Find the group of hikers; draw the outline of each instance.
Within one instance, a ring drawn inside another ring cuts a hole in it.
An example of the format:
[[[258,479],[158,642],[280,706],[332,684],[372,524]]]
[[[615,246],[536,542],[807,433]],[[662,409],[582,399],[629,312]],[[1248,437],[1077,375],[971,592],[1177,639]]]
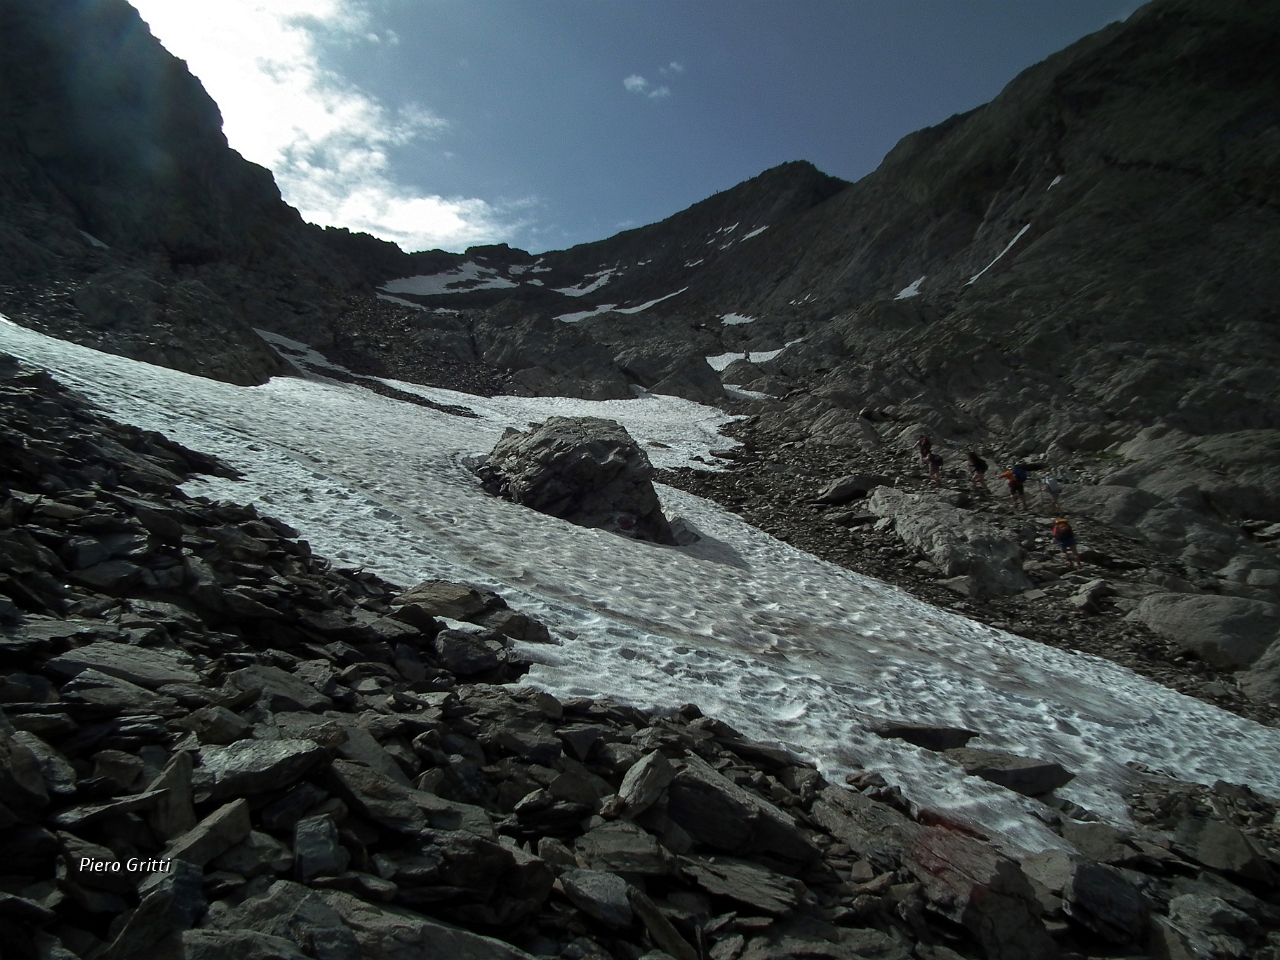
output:
[[[1061,550],[1071,569],[1078,570],[1083,567],[1076,547],[1075,533],[1066,517],[1056,516],[1051,529],[1052,538]],[[1025,486],[1029,476],[1028,468],[1022,462],[1015,462],[999,475],[1006,482],[1012,504],[1025,511],[1029,509],[1026,499]],[[921,461],[937,488],[941,488],[943,458],[932,447],[932,442],[927,435],[921,434],[914,446]],[[971,483],[985,492],[990,492],[985,478],[990,466],[975,450],[969,450],[966,454]],[[1051,501],[1055,513],[1061,513],[1059,499],[1063,486],[1059,479],[1047,473],[1042,477],[1042,494]]]

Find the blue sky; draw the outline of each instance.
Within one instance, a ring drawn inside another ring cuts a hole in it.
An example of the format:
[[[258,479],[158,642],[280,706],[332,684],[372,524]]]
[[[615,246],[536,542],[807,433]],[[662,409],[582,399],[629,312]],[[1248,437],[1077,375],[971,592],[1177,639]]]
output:
[[[201,78],[223,111],[228,139],[244,155],[273,169],[285,197],[314,222],[365,230],[415,249],[503,241],[535,251],[569,246],[662,218],[781,162],[802,159],[851,181],[871,171],[902,135],[990,100],[1017,72],[1138,7],[1134,0],[472,0],[134,0],[153,32]]]

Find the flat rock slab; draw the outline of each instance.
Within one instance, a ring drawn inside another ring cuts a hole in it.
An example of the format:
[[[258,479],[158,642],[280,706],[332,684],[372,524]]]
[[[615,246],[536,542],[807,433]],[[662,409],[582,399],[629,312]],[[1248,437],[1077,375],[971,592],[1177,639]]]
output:
[[[215,780],[212,797],[217,798],[266,792],[287,788],[300,779],[325,765],[329,760],[329,753],[312,741],[304,739],[284,739],[280,740],[240,740],[225,746],[206,746],[201,751],[201,765],[214,774]]]
[[[958,748],[945,751],[946,757],[961,766],[967,775],[976,776],[1007,788],[1024,795],[1034,797],[1044,795],[1074,779],[1074,775],[1067,771],[1057,763],[1032,759],[996,751],[991,751],[972,748]]]
[[[680,861],[681,870],[709,894],[726,897],[766,915],[778,917],[790,916],[807,890],[801,881],[774,872],[751,862],[728,857],[687,857]]]
[[[1167,593],[1146,597],[1128,617],[1141,622],[1218,669],[1235,670],[1250,666],[1280,637],[1280,606],[1268,602],[1237,597]]]
[[[943,751],[963,747],[979,733],[962,728],[901,721],[887,721],[871,727],[872,732],[884,739],[900,739],[931,751]]]
[[[880,475],[857,474],[835,479],[814,499],[815,503],[834,505],[841,505],[867,495],[874,487],[891,484],[890,478]]]
[[[1274,882],[1274,875],[1265,858],[1249,839],[1234,825],[1223,821],[1200,818],[1185,818],[1179,822],[1174,834],[1173,850],[1182,856],[1210,868],[1234,873],[1246,878],[1267,883]]]
[[[91,669],[152,690],[169,683],[200,683],[202,678],[190,656],[179,651],[157,648],[143,647],[108,641],[98,641],[70,651],[48,661],[46,665],[50,671],[65,677],[74,677],[86,670]]]
[[[491,820],[482,808],[452,801],[404,786],[371,768],[350,761],[336,760],[329,770],[330,781],[336,792],[373,821],[395,832],[416,835],[427,829],[459,830],[486,838],[493,838],[494,831]]]
[[[245,691],[259,689],[273,712],[288,711],[322,711],[332,706],[332,701],[305,681],[277,667],[257,665],[234,671],[227,676],[227,686],[233,689]]]
[[[624,879],[611,872],[588,869],[569,870],[561,876],[560,881],[567,897],[578,907],[593,918],[614,928],[625,928],[631,924],[633,915],[628,896],[628,884]]]
[[[644,875],[660,875],[670,872],[670,858],[655,838],[639,827],[626,821],[613,821],[590,831],[577,839],[576,848],[579,859],[592,869]]]

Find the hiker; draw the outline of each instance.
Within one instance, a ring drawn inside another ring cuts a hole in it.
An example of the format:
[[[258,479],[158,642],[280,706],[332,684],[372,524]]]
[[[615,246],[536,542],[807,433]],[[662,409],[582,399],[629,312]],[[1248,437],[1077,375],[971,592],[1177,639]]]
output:
[[[1024,488],[1028,473],[1025,466],[1018,462],[1000,475],[1006,480],[1012,502],[1021,504],[1022,509],[1027,510]]]
[[[932,450],[932,446],[930,438],[926,434],[921,434],[915,444],[914,447],[922,463],[927,464],[928,457]]]
[[[971,482],[985,490],[986,486],[985,476],[988,469],[988,464],[974,451],[970,450],[967,454],[967,459],[971,472]]]
[[[1055,519],[1051,532],[1054,540],[1061,549],[1072,570],[1082,570],[1082,564],[1076,548],[1076,542],[1073,529],[1067,519],[1059,517]]]
[[[1050,499],[1053,507],[1055,511],[1060,511],[1059,497],[1063,488],[1061,481],[1051,475],[1047,474],[1043,477],[1043,491]]]
[[[934,481],[936,487],[941,488],[941,470],[943,462],[943,458],[936,452],[932,452],[928,455],[927,462],[929,475]]]

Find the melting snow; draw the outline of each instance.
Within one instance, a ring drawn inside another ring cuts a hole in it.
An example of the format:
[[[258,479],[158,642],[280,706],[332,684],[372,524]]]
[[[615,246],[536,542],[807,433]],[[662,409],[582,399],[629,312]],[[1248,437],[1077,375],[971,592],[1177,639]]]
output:
[[[717,432],[729,419],[719,411],[671,397],[599,402],[554,398],[478,397],[398,383],[401,389],[473,409],[480,419],[463,418],[383,397],[351,384],[282,377],[252,389],[211,381],[56,340],[0,322],[0,349],[47,369],[118,418],[223,458],[246,474],[242,482],[214,479],[188,484],[189,492],[256,504],[300,529],[318,551],[408,585],[429,576],[465,580],[493,589],[546,623],[562,645],[524,648],[537,662],[527,681],[562,697],[592,695],[666,707],[690,700],[756,738],[786,743],[813,756],[835,783],[858,762],[895,778],[909,797],[1031,850],[1063,843],[1035,815],[1038,803],[957,771],[937,754],[869,734],[866,725],[890,717],[954,725],[983,732],[974,744],[1059,761],[1078,776],[1058,793],[1118,821],[1131,761],[1207,784],[1221,778],[1280,795],[1280,732],[1181,695],[1104,660],[1050,648],[934,608],[895,588],[826,563],[762,533],[709,501],[660,486],[665,511],[685,517],[702,535],[700,543],[678,548],[651,545],[577,527],[485,495],[464,462],[489,450],[505,429],[558,414],[607,416],[622,421],[661,467],[681,464],[729,443]]]
[[[684,265],[687,268],[696,266],[704,262],[702,258],[690,261],[686,261]]]
[[[731,364],[737,360],[745,359],[746,354],[741,352],[732,352],[714,356],[709,356],[705,358],[708,364],[717,372],[724,371]]]
[[[434,275],[424,275],[395,279],[383,285],[380,289],[388,293],[404,293],[422,296],[428,296],[487,289],[515,288],[518,284],[497,275],[497,270],[481,266],[472,261],[466,261],[454,270]]]
[[[755,322],[756,318],[735,313],[729,313],[719,317],[725,325],[740,325]]]
[[[592,274],[588,274],[586,278],[595,278],[591,283],[563,288],[557,288],[556,292],[573,297],[580,297],[598,290],[606,284],[617,270],[611,268]]]
[[[566,322],[575,322],[600,313],[612,311],[621,314],[636,314],[670,298],[678,295],[689,288],[685,287],[674,292],[633,307],[618,308],[613,304],[602,304],[591,310],[570,313],[559,315],[556,319]]]
[[[970,285],[984,274],[1010,250],[1025,233],[1029,230],[1031,225],[1028,224],[1023,227],[998,255],[985,267],[967,281],[966,285]]]
[[[1052,189],[1052,187],[1056,185],[1063,180],[1063,175],[1057,175],[1051,182],[1047,188],[1047,190]]]
[[[380,292],[375,295],[378,299],[394,303],[419,310],[424,310],[428,309],[421,304]]]
[[[768,229],[768,224],[755,229],[741,237],[739,242],[744,241],[760,234]]]
[[[896,295],[895,300],[899,300],[911,298],[919,295],[920,291],[919,289],[920,285],[926,277],[921,276],[906,287],[905,287]]]

